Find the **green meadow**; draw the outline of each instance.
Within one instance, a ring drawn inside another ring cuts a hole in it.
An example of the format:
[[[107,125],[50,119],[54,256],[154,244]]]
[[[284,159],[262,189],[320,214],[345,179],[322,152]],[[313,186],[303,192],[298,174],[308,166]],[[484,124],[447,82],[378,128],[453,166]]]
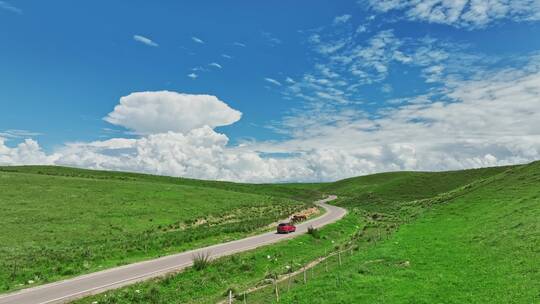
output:
[[[281,303],[540,303],[540,200],[540,161],[526,165],[443,172],[392,172],[352,178],[333,183],[270,185],[239,184],[53,167],[9,167],[0,169],[1,210],[8,222],[1,236],[1,255],[10,259],[2,259],[2,279],[7,290],[29,280],[46,277],[51,280],[235,238],[262,231],[268,224],[297,210],[310,206],[310,202],[324,194],[336,194],[340,197],[334,203],[348,209],[349,213],[345,218],[314,233],[213,261],[202,266],[82,299],[76,303],[214,303],[225,300],[228,289],[241,302],[246,291],[258,286],[268,286],[246,295],[247,303],[276,303],[275,290],[268,280],[282,277],[323,256],[349,248],[340,267],[335,257],[308,270],[306,285],[301,274],[277,284]]]
[[[295,239],[211,262],[205,269],[189,269],[181,273],[119,289],[77,301],[83,303],[214,303],[226,298],[227,290],[231,290],[238,301],[242,301],[246,290],[259,286],[268,286],[245,296],[247,303],[276,303],[275,289],[267,280],[285,275],[322,256],[351,247],[353,255],[343,253],[343,263],[340,267],[335,256],[327,264],[327,272],[323,262],[307,272],[307,284],[303,283],[303,274],[278,284],[280,303],[537,303],[540,290],[536,284],[540,279],[539,274],[540,162],[528,165],[433,173],[423,172],[400,172],[371,175],[327,184],[286,185],[297,190],[306,189],[341,195],[336,204],[346,207],[350,212],[343,220],[321,229],[317,237],[308,234]]]
[[[185,179],[137,174],[86,170],[57,167],[31,167],[0,167],[0,290],[6,291],[57,280],[114,266],[238,238],[266,229],[268,225],[297,211],[311,206],[311,201],[320,196],[313,191],[292,191],[288,188],[277,185],[254,185]]]
[[[540,303],[540,202],[540,161],[530,165],[469,171],[467,175],[479,176],[469,183],[429,198],[422,197],[426,190],[410,190],[418,193],[418,200],[387,200],[384,196],[385,191],[373,195],[374,201],[364,202],[353,197],[345,200],[343,204],[363,211],[367,222],[354,242],[356,250],[350,259],[346,259],[341,267],[334,265],[329,272],[322,271],[306,284],[296,284],[294,288],[281,295],[280,303]],[[253,303],[275,303],[272,291],[267,289],[252,295]],[[404,188],[398,187],[389,192],[392,198],[410,198]],[[431,180],[424,180],[429,188],[436,189],[438,176]],[[447,186],[456,176],[454,172],[442,179]],[[356,197],[370,197],[367,193]]]

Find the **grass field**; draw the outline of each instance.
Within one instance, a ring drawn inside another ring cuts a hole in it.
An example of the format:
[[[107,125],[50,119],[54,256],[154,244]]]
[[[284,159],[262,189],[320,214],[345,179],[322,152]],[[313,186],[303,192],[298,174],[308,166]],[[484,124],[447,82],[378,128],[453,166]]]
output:
[[[168,276],[162,279],[156,279],[126,287],[76,301],[74,303],[89,304],[94,303],[105,304],[158,303],[162,304],[175,303],[216,303],[226,298],[227,290],[232,289],[235,293],[239,293],[254,285],[262,283],[268,278],[297,269],[312,260],[345,244],[353,238],[357,229],[363,226],[362,218],[353,212],[340,221],[323,227],[320,232],[320,238],[316,239],[307,234],[269,246],[262,247],[258,249],[228,257],[221,258],[209,264],[207,268],[198,271],[193,268],[188,269],[179,274]]]
[[[308,184],[307,189],[341,194],[342,198],[336,203],[348,207],[351,212],[346,219],[321,230],[321,240],[307,235],[291,241],[259,249],[234,257],[221,259],[211,264],[208,269],[197,271],[193,269],[161,280],[154,280],[81,300],[80,303],[182,303],[207,303],[225,299],[226,290],[232,287],[239,296],[246,290],[259,285],[268,278],[285,274],[333,250],[350,246],[357,248],[353,257],[345,259],[341,271],[343,285],[338,290],[343,293],[343,297],[327,291],[336,289],[336,262],[330,263],[328,277],[323,278],[319,267],[319,278],[309,279],[310,283],[303,288],[302,278],[295,278],[291,292],[282,291],[287,287],[281,286],[282,302],[293,303],[352,303],[363,302],[363,290],[372,288],[374,295],[368,301],[379,303],[387,302],[393,303],[422,301],[427,302],[446,302],[432,297],[427,301],[419,297],[409,301],[403,295],[399,286],[392,288],[400,295],[396,298],[375,296],[380,292],[384,292],[384,284],[371,287],[357,285],[352,279],[356,275],[365,276],[372,272],[370,268],[389,264],[388,273],[403,269],[410,275],[412,267],[403,266],[406,260],[413,266],[416,260],[392,257],[393,248],[379,256],[367,258],[362,256],[385,245],[392,246],[395,238],[410,225],[421,222],[449,203],[483,189],[493,180],[506,179],[506,170],[521,170],[520,166],[438,173],[391,173],[357,178],[331,184]],[[273,288],[266,288],[247,296],[248,303],[271,303],[274,298]],[[425,242],[432,236],[421,234],[431,230],[426,225],[414,234],[422,239],[414,242]],[[434,269],[444,277],[452,272],[444,269],[444,265]],[[428,270],[437,259],[426,258],[424,266]],[[441,252],[446,251],[437,240],[432,246]],[[450,248],[449,255],[468,248]],[[292,188],[302,189],[303,185],[285,185]],[[364,203],[360,198],[375,198]],[[525,268],[533,267],[531,258]],[[403,279],[406,284],[409,279],[415,280],[414,276]],[[318,291],[317,283],[327,296]],[[390,278],[385,285],[395,284]],[[374,276],[373,281],[377,282],[382,278]],[[409,292],[418,292],[417,285]],[[362,290],[355,293],[352,289]],[[413,252],[416,245],[411,245]],[[271,256],[270,263],[266,256]]]
[[[288,188],[277,185],[253,185],[194,180],[126,173],[84,170],[58,167],[0,167],[0,209],[1,213],[0,250],[0,289],[5,291],[56,280],[117,265],[241,237],[264,229],[267,225],[296,211],[310,206],[311,200],[319,196],[311,191],[292,191]]]
[[[366,237],[357,239],[360,250],[340,267],[335,267],[328,273],[322,273],[306,285],[301,285],[282,295],[280,303],[540,303],[540,197],[540,161],[526,166],[514,167],[497,175],[475,181],[471,184],[429,199],[400,202],[394,202],[393,206],[382,205],[380,210],[371,226],[379,231],[379,241],[366,247]],[[251,303],[272,303],[271,291],[265,290],[251,297],[258,301]],[[386,228],[400,222],[393,233]]]
[[[3,246],[0,255],[9,256],[11,249],[26,246],[39,256],[41,248],[35,244],[45,241],[54,254],[73,251],[78,272],[92,271],[95,265],[112,265],[245,235],[253,231],[235,220],[240,212],[249,212],[259,228],[288,212],[305,207],[307,202],[324,193],[338,194],[341,198],[334,203],[350,209],[345,219],[321,229],[319,239],[309,235],[214,261],[202,270],[189,269],[181,273],[141,283],[77,301],[83,303],[214,303],[225,298],[226,291],[231,288],[238,294],[271,278],[286,274],[327,253],[347,247],[355,247],[354,255],[343,259],[341,268],[336,261],[329,263],[329,272],[314,267],[314,274],[304,286],[302,278],[294,278],[290,292],[281,284],[280,303],[530,303],[540,302],[540,223],[540,162],[527,165],[435,173],[419,172],[400,172],[379,174],[323,184],[255,185],[199,181],[164,177],[59,168],[0,168],[0,188],[9,179],[11,195],[3,194],[0,198],[19,197],[18,207],[11,211],[27,222],[11,222],[11,235],[34,236],[36,240],[23,244],[5,233],[2,237],[13,245]],[[77,196],[78,208],[64,202],[73,218],[88,216],[83,222],[98,223],[103,219],[114,226],[79,228],[80,219],[54,218],[66,208],[55,209],[58,201],[71,201],[66,193]],[[248,303],[271,303],[275,300],[273,288],[265,288],[247,296]],[[31,201],[40,196],[40,204],[51,198],[44,213],[52,220],[25,219],[38,211]],[[47,271],[49,258],[63,270],[68,261],[45,255],[38,269],[29,261],[27,268]],[[10,272],[23,273],[15,261],[5,272],[9,279]],[[99,254],[84,255],[85,241]],[[32,190],[35,184],[37,189],[24,200],[20,192]],[[38,228],[51,226],[50,222],[58,222],[58,227],[49,231]],[[11,210],[8,203],[0,205],[2,212]],[[60,241],[53,236],[66,234],[70,237]],[[95,239],[106,240],[101,250]],[[25,224],[34,227],[25,231]],[[207,229],[202,237],[201,226]],[[53,279],[67,274],[58,273]],[[117,250],[111,247],[126,245]],[[93,261],[85,268],[86,260]],[[26,276],[15,281],[28,280]],[[86,232],[90,239],[82,237]]]

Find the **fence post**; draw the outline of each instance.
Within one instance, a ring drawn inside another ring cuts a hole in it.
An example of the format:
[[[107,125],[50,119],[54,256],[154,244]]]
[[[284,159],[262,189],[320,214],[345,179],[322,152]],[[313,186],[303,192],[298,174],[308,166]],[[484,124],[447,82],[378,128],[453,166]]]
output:
[[[341,255],[341,251],[338,251],[338,258],[339,266],[343,265],[342,264]]]
[[[243,303],[246,304],[247,303],[246,296],[246,292],[244,292],[243,297]]]
[[[303,276],[304,280],[304,284],[308,283],[307,282],[306,269],[304,265]]]
[[[231,304],[232,304],[232,291],[233,290],[229,289],[228,298],[228,303]]]

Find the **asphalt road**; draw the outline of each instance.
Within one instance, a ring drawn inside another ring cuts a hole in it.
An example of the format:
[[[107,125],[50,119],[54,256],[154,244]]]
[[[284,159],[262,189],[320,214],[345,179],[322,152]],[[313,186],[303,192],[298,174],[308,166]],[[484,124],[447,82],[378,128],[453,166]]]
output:
[[[335,195],[325,199],[315,203],[326,209],[326,213],[319,217],[299,224],[295,233],[289,234],[278,234],[271,232],[238,240],[180,253],[159,258],[118,267],[32,288],[26,289],[9,294],[0,295],[0,304],[27,304],[64,303],[74,299],[131,284],[183,269],[192,265],[192,259],[195,254],[208,253],[212,259],[253,249],[258,247],[294,237],[306,232],[309,226],[320,227],[339,220],[346,214],[346,209],[326,204],[326,202],[336,199]]]

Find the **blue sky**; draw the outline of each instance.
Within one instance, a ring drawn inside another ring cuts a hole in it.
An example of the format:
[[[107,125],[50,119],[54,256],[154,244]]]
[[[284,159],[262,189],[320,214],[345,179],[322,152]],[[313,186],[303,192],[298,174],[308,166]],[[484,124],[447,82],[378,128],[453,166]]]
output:
[[[534,0],[512,1],[316,1],[272,2],[240,1],[10,1],[0,2],[0,164],[58,164],[92,168],[136,171],[202,178],[250,181],[304,181],[329,180],[387,170],[444,170],[531,161],[540,156],[540,141],[537,136],[539,101],[537,80],[540,44],[540,3]],[[511,94],[506,91],[520,86],[524,89]],[[501,113],[508,121],[492,119]]]

